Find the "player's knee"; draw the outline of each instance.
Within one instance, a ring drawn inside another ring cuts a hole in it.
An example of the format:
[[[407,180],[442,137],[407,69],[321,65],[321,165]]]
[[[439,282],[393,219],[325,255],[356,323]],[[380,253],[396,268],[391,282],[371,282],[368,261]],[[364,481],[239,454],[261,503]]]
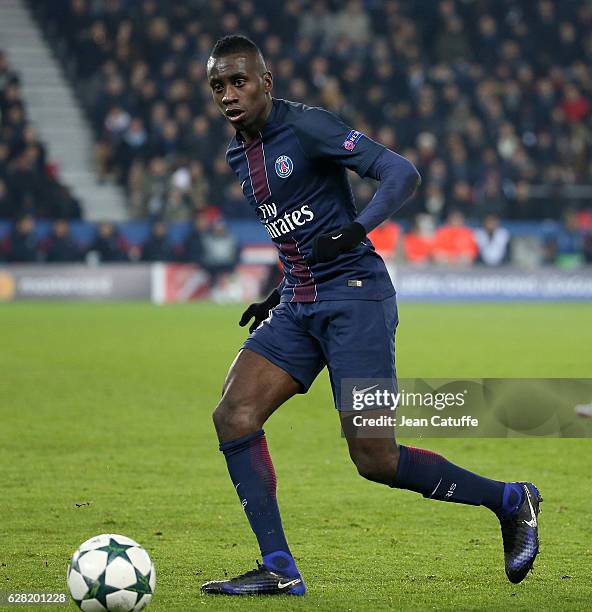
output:
[[[223,417],[223,415],[219,409],[219,407],[216,407],[212,413],[212,420],[217,431],[218,429],[219,431],[219,427],[222,423]]]
[[[358,473],[361,476],[365,479],[376,482],[381,482],[381,472],[379,464],[370,456],[357,456],[354,460]]]
[[[261,425],[257,420],[255,412],[247,402],[234,401],[228,398],[222,398],[212,415],[213,421],[220,438],[229,439],[237,438],[254,432],[260,429]]]
[[[398,460],[398,449],[395,445],[386,452],[382,449],[374,448],[370,447],[366,448],[362,447],[357,449],[352,458],[360,476],[368,480],[384,484],[391,485],[395,477]]]
[[[364,478],[368,480],[373,480],[374,471],[374,467],[372,463],[364,460],[357,459],[354,462],[359,475]]]

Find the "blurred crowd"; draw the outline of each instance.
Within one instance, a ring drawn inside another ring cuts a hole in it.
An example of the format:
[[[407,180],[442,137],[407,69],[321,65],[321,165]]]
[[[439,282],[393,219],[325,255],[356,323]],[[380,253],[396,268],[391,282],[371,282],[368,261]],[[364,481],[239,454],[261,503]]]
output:
[[[241,255],[238,241],[220,216],[212,216],[207,212],[198,212],[190,223],[172,225],[159,220],[151,222],[148,234],[139,239],[129,233],[129,223],[118,226],[112,223],[84,224],[85,231],[73,232],[68,221],[61,219],[54,221],[50,231],[37,227],[37,222],[32,215],[22,215],[3,238],[0,233],[0,262],[21,263],[66,263],[81,262],[94,263],[173,262],[197,264],[206,270],[215,281],[220,275],[231,272],[240,261]],[[483,265],[493,267],[511,262],[522,263],[516,241],[512,242],[510,233],[496,214],[487,214],[478,228],[467,225],[461,212],[452,210],[443,224],[435,226],[433,216],[421,213],[405,231],[399,223],[386,222],[369,234],[377,251],[386,259],[419,265],[436,264],[451,266]],[[569,268],[592,263],[592,231],[582,232],[576,210],[567,209],[562,223],[550,225],[536,245],[527,245],[537,264],[554,264]],[[272,266],[272,280],[277,284],[277,268]]]
[[[238,184],[225,163],[224,152],[232,131],[213,107],[204,67],[211,47],[219,35],[237,32],[249,34],[261,47],[275,78],[274,95],[329,108],[361,131],[410,158],[424,176],[420,192],[397,216],[412,219],[420,213],[441,224],[455,210],[471,221],[481,221],[491,214],[507,219],[560,219],[568,206],[590,207],[590,200],[567,200],[571,188],[592,183],[592,4],[575,0],[364,0],[167,0],[57,0],[42,3],[30,2],[65,63],[93,123],[97,138],[97,161],[102,179],[120,181],[128,190],[131,216],[176,221],[191,219],[195,213],[214,205],[227,217],[251,216]],[[361,207],[370,199],[374,185],[356,179],[353,185]]]
[[[56,166],[48,162],[45,148],[28,119],[18,74],[12,70],[5,52],[0,49],[0,219],[9,219],[28,214],[43,218],[54,218],[58,217],[77,218],[81,216],[80,204],[72,195],[66,186],[59,181]]]
[[[581,218],[575,209],[567,209],[561,222],[551,224],[541,232],[540,240],[527,237],[523,241],[518,237],[512,238],[510,231],[495,213],[487,213],[477,227],[467,225],[462,211],[452,209],[443,223],[436,227],[433,216],[424,213],[417,215],[405,232],[397,223],[386,223],[371,232],[370,237],[377,251],[386,259],[393,259],[417,265],[434,264],[453,266],[462,266],[477,264],[494,267],[510,263],[522,265],[558,265],[568,269],[592,263],[592,231],[581,230]],[[592,226],[592,217],[584,223]],[[524,257],[524,248],[529,253]]]
[[[131,240],[113,223],[105,222],[92,225],[90,235],[86,231],[84,240],[75,237],[67,220],[59,218],[53,222],[50,233],[40,233],[36,227],[38,223],[32,215],[22,215],[14,224],[10,232],[0,242],[0,262],[19,263],[72,263],[84,261],[88,263],[179,262],[197,264],[204,268],[213,277],[232,270],[238,262],[240,253],[237,242],[221,218],[211,218],[207,213],[198,213],[190,226],[186,228],[181,240],[172,240],[169,235],[169,226],[159,219],[151,224],[149,234],[143,241]]]

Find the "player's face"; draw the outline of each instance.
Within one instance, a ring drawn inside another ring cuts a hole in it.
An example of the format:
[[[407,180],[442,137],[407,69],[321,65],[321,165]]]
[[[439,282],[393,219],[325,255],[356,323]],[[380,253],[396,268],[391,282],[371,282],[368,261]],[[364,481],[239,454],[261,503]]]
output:
[[[272,88],[272,77],[256,54],[234,54],[218,58],[210,58],[207,67],[208,80],[212,91],[214,101],[227,120],[238,130],[246,134],[256,133],[264,124],[270,109],[271,100],[269,94]]]

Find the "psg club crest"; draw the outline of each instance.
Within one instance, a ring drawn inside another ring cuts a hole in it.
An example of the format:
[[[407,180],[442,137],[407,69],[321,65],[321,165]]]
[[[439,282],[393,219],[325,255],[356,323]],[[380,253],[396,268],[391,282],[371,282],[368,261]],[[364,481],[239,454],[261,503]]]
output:
[[[286,178],[290,176],[293,170],[293,163],[290,157],[283,155],[277,158],[275,162],[275,170],[277,175],[281,178]]]

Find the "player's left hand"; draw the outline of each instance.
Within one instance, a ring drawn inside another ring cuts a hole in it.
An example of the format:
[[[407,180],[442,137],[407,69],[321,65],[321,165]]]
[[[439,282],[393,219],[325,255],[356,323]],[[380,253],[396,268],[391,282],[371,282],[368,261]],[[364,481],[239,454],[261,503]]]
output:
[[[312,246],[312,254],[304,261],[308,266],[318,263],[324,263],[329,262],[337,258],[340,254],[351,250],[357,246],[366,236],[366,232],[363,226],[357,222],[353,222],[330,233],[317,235],[314,239]]]
[[[242,327],[246,326],[254,317],[254,320],[249,327],[249,332],[252,333],[261,323],[263,321],[268,318],[272,309],[280,303],[281,296],[277,289],[274,289],[268,297],[262,302],[250,304],[243,313],[238,325]]]

